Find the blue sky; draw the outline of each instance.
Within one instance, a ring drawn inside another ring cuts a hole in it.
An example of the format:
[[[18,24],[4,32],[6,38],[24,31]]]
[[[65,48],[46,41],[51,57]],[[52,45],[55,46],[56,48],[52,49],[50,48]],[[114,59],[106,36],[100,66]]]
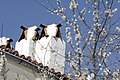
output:
[[[27,27],[32,25],[36,25],[38,26],[42,23],[44,24],[59,23],[61,19],[57,16],[56,15],[52,15],[48,12],[47,11],[47,10],[38,4],[33,0],[0,0],[0,35],[1,33],[1,27],[3,22],[3,28],[4,26],[3,32],[3,36],[9,37],[13,39],[15,43],[19,37],[20,33],[21,33],[21,29],[19,28],[21,25],[25,25]],[[83,2],[86,2],[82,0],[79,2],[80,10],[83,10],[81,9],[85,7],[88,5],[84,5],[85,3]],[[71,0],[64,0],[64,1],[64,6],[70,7],[68,6],[70,5],[68,5]],[[40,2],[45,4],[45,6],[49,6],[47,2],[47,0],[37,0]],[[63,26],[61,30],[64,37],[65,40],[65,27]],[[52,4],[56,5],[55,2],[55,0],[53,0]],[[118,12],[119,10],[120,4],[119,6],[118,4]],[[70,13],[67,14],[70,16]],[[119,17],[119,14],[115,14],[118,15]],[[87,16],[88,17],[90,18],[91,17]],[[90,20],[89,20],[89,21],[91,24]],[[63,0],[61,0],[62,2]]]
[[[60,19],[54,15],[52,15],[48,12],[47,11],[47,10],[38,4],[33,0],[0,0],[0,35],[1,33],[1,27],[3,22],[3,36],[9,37],[13,39],[14,40],[13,45],[16,42],[19,37],[20,34],[22,30],[19,28],[21,25],[25,25],[27,27],[33,25],[37,25],[38,27],[41,23],[45,24],[58,23],[60,22]],[[41,0],[39,1],[45,4],[46,2],[46,0]],[[63,28],[60,30],[64,33],[65,32],[64,28]]]
[[[61,19],[61,18],[55,15],[51,15],[46,9],[37,3],[33,0],[0,0],[0,33],[1,35],[1,30],[2,24],[3,22],[3,36],[9,37],[13,39],[14,40],[13,45],[15,44],[15,43],[18,39],[21,32],[20,26],[23,25],[27,27],[32,25],[36,25],[38,26],[42,23],[44,24],[59,23]],[[64,7],[65,5],[68,9],[69,7],[69,2],[72,0],[64,0]],[[40,2],[44,4],[48,7],[49,6],[47,2],[47,0],[37,0]],[[64,39],[65,39],[65,28],[64,25],[61,29]],[[84,7],[83,2],[86,2],[84,1],[80,1],[80,5],[81,9]],[[53,3],[51,4],[54,4],[56,6],[55,0],[51,2]],[[67,15],[71,16],[69,12]]]

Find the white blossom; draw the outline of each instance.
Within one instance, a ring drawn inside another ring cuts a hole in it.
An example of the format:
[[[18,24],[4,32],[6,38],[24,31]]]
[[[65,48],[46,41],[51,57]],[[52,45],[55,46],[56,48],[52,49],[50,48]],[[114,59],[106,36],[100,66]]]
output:
[[[98,27],[102,25],[98,23],[97,23],[93,25],[96,27]]]
[[[54,13],[57,13],[58,11],[59,10],[55,10]]]
[[[98,10],[94,10],[93,13],[94,18],[93,19],[94,22],[98,21],[100,17],[98,13],[100,12]]]
[[[104,52],[102,53],[103,57],[106,57],[106,54],[108,53]]]
[[[96,17],[94,17],[93,20],[95,22],[99,19]]]
[[[70,29],[70,27],[66,27],[66,31],[67,33]]]
[[[118,3],[120,3],[120,0],[118,0]]]
[[[72,38],[69,36],[67,40],[68,43],[71,43]]]
[[[70,27],[66,27],[66,39],[68,43],[69,44],[70,42],[70,45],[67,46],[69,47],[68,54],[67,52],[70,62],[69,64],[70,66],[73,65],[76,69],[79,67],[76,67],[76,64],[78,64],[78,59],[81,60],[80,67],[81,67],[81,71],[85,69],[83,69],[84,64],[86,64],[84,68],[87,66],[88,68],[89,74],[87,74],[87,78],[85,79],[85,76],[81,74],[81,76],[78,80],[84,79],[90,80],[94,80],[95,76],[98,80],[99,79],[98,75],[101,75],[100,78],[106,77],[105,79],[110,76],[111,79],[116,80],[118,80],[117,79],[112,78],[118,74],[115,72],[114,71],[112,75],[112,67],[111,69],[107,68],[109,67],[108,65],[113,66],[115,65],[109,65],[113,62],[108,61],[110,60],[109,58],[113,56],[114,56],[114,50],[116,50],[115,53],[120,53],[119,48],[119,43],[118,43],[120,38],[119,34],[120,30],[119,24],[117,24],[118,22],[116,21],[117,20],[113,21],[110,19],[113,15],[115,16],[117,16],[113,14],[118,11],[119,7],[113,4],[119,4],[120,0],[115,1],[115,3],[111,4],[112,3],[107,0],[102,2],[102,0],[95,1],[91,4],[90,0],[85,0],[87,5],[81,6],[78,7],[78,3],[79,0],[70,0],[70,2],[67,9],[66,2],[65,4],[66,8],[63,8],[64,5],[61,4],[63,3],[59,3],[62,0],[56,0],[58,1],[58,10],[55,10],[53,13],[57,14],[58,13],[60,14],[57,16],[61,16],[61,19],[65,22],[66,22],[67,25],[65,25]],[[93,69],[93,72],[89,66],[94,63],[92,63],[93,61],[89,59],[93,59],[92,58],[88,56],[91,55],[95,48],[95,44],[96,46],[96,50],[95,55],[96,53],[95,60],[95,64],[97,64],[97,70],[99,66],[100,73],[99,71],[96,75]],[[76,75],[77,74],[77,78],[80,72],[77,70],[78,72],[74,74]],[[109,23],[113,24],[112,28]],[[79,57],[79,52],[82,56]],[[88,17],[91,17],[91,19],[88,19]],[[112,30],[114,29],[114,31],[113,32],[109,32],[112,31]],[[88,61],[91,64],[87,64]],[[70,64],[72,61],[73,63],[74,64]],[[86,10],[87,12],[89,14],[86,14]],[[97,42],[97,45],[94,43]],[[107,64],[106,66],[103,63]],[[101,5],[101,3],[105,3]],[[92,22],[90,21],[92,18]],[[103,28],[101,27],[106,26]],[[68,8],[70,10],[67,10]],[[114,27],[116,25],[115,29]],[[79,8],[78,10],[77,7]],[[82,21],[77,21],[80,20]],[[64,3],[64,1],[62,2]],[[115,24],[113,23],[115,22]],[[100,32],[100,34],[98,33]],[[72,43],[73,41],[73,45]],[[106,68],[104,67],[108,67]],[[71,69],[70,71],[72,71]],[[111,70],[111,72],[109,71]],[[86,26],[88,27],[85,27]],[[80,29],[82,30],[79,30]],[[89,33],[86,33],[87,32]],[[99,37],[98,35],[99,34]],[[69,75],[69,72],[68,73]]]
[[[86,20],[85,19],[83,16],[79,19],[82,21]]]
[[[108,1],[106,1],[106,4],[108,4]]]
[[[88,12],[89,13],[91,13],[90,9]]]
[[[77,41],[76,43],[77,47],[79,44]]]
[[[109,15],[107,16],[111,18],[113,15],[111,13],[111,9],[108,9],[104,12]]]
[[[85,71],[83,72],[82,72],[81,76],[76,80],[86,80],[87,78],[88,73],[89,72]]]
[[[88,34],[90,34],[89,41],[95,42],[94,41],[96,40],[93,38],[94,32],[93,31],[89,31]]]
[[[109,43],[113,43],[113,38],[110,38]]]
[[[96,74],[92,73],[90,75],[92,79],[96,76],[94,75]]]
[[[81,48],[77,48],[76,51],[78,53],[82,53],[82,52]],[[82,58],[82,54],[80,57]]]
[[[110,14],[111,13],[111,9],[108,9],[104,12]]]
[[[55,14],[59,16],[61,14],[59,13]]]
[[[119,77],[120,73],[119,70],[117,70],[113,72],[112,77],[113,75],[113,80],[119,80],[120,79],[120,75]]]
[[[94,16],[98,14],[98,10],[94,10],[93,13]]]
[[[103,29],[101,34],[104,35],[108,34],[107,33],[105,29]]]
[[[113,53],[109,52],[109,56],[110,55]]]
[[[97,5],[97,2],[94,2],[94,5]]]
[[[101,70],[104,68],[100,67],[100,71]]]
[[[68,26],[66,29],[66,34],[67,42],[72,44],[72,40],[71,33],[69,30]]]
[[[101,64],[98,65],[101,67]]]
[[[94,42],[92,43],[96,42],[96,39],[95,38],[89,38],[89,41]]]
[[[120,32],[120,28],[118,27],[116,27],[116,31],[119,32]]]
[[[61,12],[65,12],[66,8],[61,8]]]
[[[78,31],[79,32],[75,34],[75,40],[78,41],[76,40],[80,39],[80,32]]]
[[[105,68],[104,71],[105,75],[109,75],[110,71],[108,68]]]
[[[91,0],[86,0],[86,4],[88,4],[90,1]]]
[[[112,9],[112,13],[116,12],[118,9],[116,7],[113,11]]]
[[[69,9],[70,8],[72,10],[78,7],[77,6],[78,4],[74,1],[76,0],[72,0],[70,3]]]
[[[86,79],[88,80],[92,80],[91,76],[89,74]]]
[[[62,17],[63,20],[66,20],[67,18],[64,14]]]
[[[84,8],[81,10],[81,14],[84,15],[85,15],[86,11],[86,8]]]

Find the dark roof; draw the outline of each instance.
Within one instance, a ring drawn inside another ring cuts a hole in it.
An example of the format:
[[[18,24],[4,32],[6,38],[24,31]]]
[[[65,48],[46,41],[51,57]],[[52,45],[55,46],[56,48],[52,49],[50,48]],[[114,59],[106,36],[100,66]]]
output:
[[[69,77],[64,74],[59,73],[61,72],[56,72],[54,68],[50,69],[49,68],[48,66],[43,66],[43,64],[42,63],[38,63],[36,60],[32,60],[30,56],[26,57],[23,55],[19,55],[18,51],[16,51],[13,49],[2,47],[4,48],[0,48],[0,52],[4,53],[2,54],[0,54],[1,55],[5,55],[6,58],[8,59],[8,58],[15,62],[16,63],[24,66],[35,71],[35,72],[45,74],[45,78],[46,77],[56,80],[71,80]]]

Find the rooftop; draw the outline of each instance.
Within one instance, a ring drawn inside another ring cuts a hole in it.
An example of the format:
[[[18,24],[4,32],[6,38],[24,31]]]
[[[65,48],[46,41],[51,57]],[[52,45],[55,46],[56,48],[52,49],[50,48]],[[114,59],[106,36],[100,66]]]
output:
[[[15,68],[18,68],[19,68],[17,73],[19,73],[19,69],[22,69],[24,72],[31,73],[34,78],[35,76],[34,77],[34,73],[37,75],[35,79],[36,80],[38,79],[36,78],[40,78],[40,80],[45,80],[45,79],[50,80],[70,80],[70,78],[64,74],[59,73],[61,72],[56,72],[54,68],[49,69],[49,67],[47,66],[43,66],[43,64],[41,63],[36,62],[38,61],[32,60],[30,56],[26,57],[23,55],[19,55],[18,51],[17,51],[13,49],[2,47],[0,49],[0,56],[6,55],[5,56],[5,57],[7,60],[7,62],[9,65],[7,65],[8,70],[9,68],[13,68],[13,71]],[[11,67],[10,65],[11,65],[13,66]],[[13,67],[14,67],[15,67],[14,69]],[[42,79],[41,78],[42,76]]]

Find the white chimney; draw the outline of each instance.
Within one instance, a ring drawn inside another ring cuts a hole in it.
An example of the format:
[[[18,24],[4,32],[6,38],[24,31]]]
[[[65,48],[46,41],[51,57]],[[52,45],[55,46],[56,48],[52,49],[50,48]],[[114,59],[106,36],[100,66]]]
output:
[[[62,72],[60,73],[64,73],[65,61],[65,51],[66,45],[63,39],[62,41],[61,38],[57,37],[55,37],[57,30],[57,28],[55,24],[50,24],[52,25],[48,25],[46,31],[47,29],[47,35],[49,35],[49,37],[43,36],[45,37],[43,37],[39,40],[36,42],[36,48],[35,52],[36,50],[36,54],[35,56],[36,60],[40,63],[40,62],[43,63],[44,66],[48,66],[49,68],[53,68],[57,71]]]
[[[6,48],[9,44],[9,48],[12,48],[12,45],[10,44],[13,40],[10,38],[5,37],[1,37],[0,40],[0,46],[5,46]]]
[[[36,45],[34,41],[33,42],[32,38],[35,34],[36,31],[34,30],[37,29],[37,26],[32,26],[28,28],[27,31],[27,39],[23,38],[22,40],[16,42],[15,46],[15,50],[17,50],[18,51],[20,55],[25,55],[27,58],[27,56],[31,56],[32,59],[34,59],[35,49],[35,45]],[[22,35],[21,34],[21,36],[22,36]],[[25,35],[24,34],[24,36],[25,36]]]

